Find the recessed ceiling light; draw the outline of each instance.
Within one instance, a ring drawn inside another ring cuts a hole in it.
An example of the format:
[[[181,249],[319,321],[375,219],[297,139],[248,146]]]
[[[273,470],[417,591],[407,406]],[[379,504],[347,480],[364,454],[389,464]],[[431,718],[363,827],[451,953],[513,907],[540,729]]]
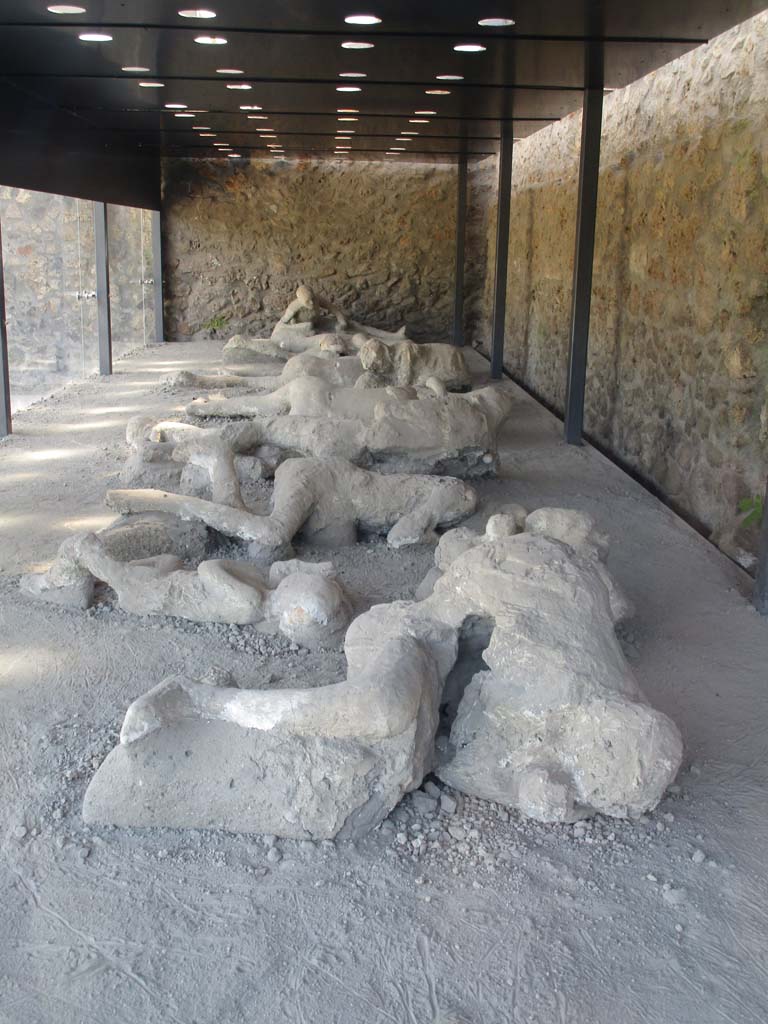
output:
[[[160,88],[164,87],[164,83],[158,82],[144,81],[138,83],[140,87],[145,88]]]
[[[360,87],[356,86],[337,86],[335,91],[349,93],[358,92],[362,91]]]
[[[178,118],[194,118],[196,115],[190,112],[178,112],[173,115]]]
[[[212,36],[204,35],[202,36],[195,37],[195,43],[203,45],[224,45],[228,42],[226,38],[219,36]]]
[[[348,113],[359,113],[359,110],[356,108],[337,108],[337,113],[341,114]]]
[[[374,44],[369,42],[355,41],[346,41],[341,43],[341,47],[345,49],[356,50],[363,50],[373,48]]]
[[[163,106],[167,109],[187,110],[187,104],[179,103],[167,103]]]
[[[225,87],[229,90],[243,90],[247,91],[252,89],[252,85],[245,83],[227,83]]]
[[[438,113],[433,110],[417,110],[413,112],[416,115],[435,115]]]
[[[337,141],[344,141],[348,139],[348,136],[338,135],[333,138]]]
[[[229,68],[223,68],[221,69],[216,69],[216,73],[220,74],[235,75],[239,75],[244,74],[244,70]]]
[[[229,153],[228,156],[230,159],[241,158],[242,155],[240,153],[236,153],[232,152],[234,153]]]
[[[245,105],[241,105],[239,109],[243,111],[251,111],[262,110],[261,106],[253,104],[249,104]]]
[[[268,116],[266,115],[248,115],[247,119],[252,120],[268,120]]]
[[[389,151],[394,153],[398,152],[405,152],[405,147],[391,147]]]
[[[79,34],[78,38],[82,41],[91,42],[108,42],[113,40],[112,36],[105,33],[88,32]]]
[[[486,51],[486,47],[480,44],[469,43],[467,44],[458,44],[453,47],[454,51],[459,52],[473,53]]]
[[[215,138],[217,134],[218,133],[205,132],[201,132],[199,137],[211,138]]]
[[[339,73],[339,77],[346,78],[360,78],[367,77],[367,73],[357,72],[346,72],[342,73]]]
[[[506,27],[515,25],[515,20],[508,18],[486,18],[478,21],[478,25],[484,27]]]
[[[355,130],[351,129],[337,129],[340,135],[347,136],[352,135],[350,134],[355,134]]]
[[[216,13],[209,9],[184,9],[177,12],[179,15],[186,18],[207,19],[216,18]]]
[[[375,15],[365,14],[358,14],[354,15],[345,16],[345,23],[357,25],[375,25],[381,23],[381,19]]]
[[[450,90],[440,89],[429,89],[425,90],[425,95],[444,96],[450,95]]]
[[[435,80],[442,81],[460,81],[464,79],[464,75],[443,74],[445,75],[437,75]]]
[[[405,131],[405,130],[400,134],[405,135],[416,136],[420,133],[416,131]]]
[[[409,123],[413,123],[426,124],[430,123],[428,119],[419,119],[411,118],[413,119],[409,119]]]
[[[69,5],[51,5],[46,9],[51,13],[59,15],[72,15],[86,13],[86,8],[81,6]]]
[[[394,140],[400,142],[408,142],[413,141],[412,139],[405,137],[398,137]]]
[[[138,66],[125,66],[120,69],[124,72],[142,73],[146,73],[150,71],[150,68],[146,67]]]
[[[336,121],[341,122],[348,123],[353,122],[358,122],[360,118],[352,117],[338,117]]]

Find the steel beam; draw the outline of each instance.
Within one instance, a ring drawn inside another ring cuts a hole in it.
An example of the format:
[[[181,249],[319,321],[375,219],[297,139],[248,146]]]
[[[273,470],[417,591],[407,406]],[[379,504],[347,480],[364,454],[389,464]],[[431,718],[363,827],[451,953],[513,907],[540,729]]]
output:
[[[2,232],[0,227],[0,436],[6,436],[12,432],[12,420],[8,354],[8,344],[5,301],[2,241]]]
[[[108,217],[106,204],[94,201],[93,209],[95,240],[96,272],[99,351],[99,372],[103,375],[110,375],[112,371],[112,338],[110,300],[108,226]]]
[[[509,252],[509,230],[511,199],[513,148],[513,124],[509,121],[503,121],[501,128],[501,137],[498,168],[496,245],[491,350],[491,378],[501,379],[503,368],[508,260]]]
[[[152,271],[154,295],[155,342],[160,344],[165,342],[164,323],[162,250],[161,217],[160,211],[152,211],[151,218],[152,248]]]
[[[758,558],[758,567],[753,599],[757,611],[764,616],[768,616],[768,484],[767,482],[763,507],[763,515],[760,536],[760,548]]]
[[[564,435],[567,443],[577,445],[582,444],[594,250],[598,189],[604,82],[601,44],[588,44],[585,56],[586,74],[582,122],[575,251],[572,294],[571,325],[564,424]]]
[[[467,152],[462,152],[459,156],[457,164],[457,196],[456,219],[454,298],[453,319],[453,344],[458,347],[463,347],[465,343],[464,326],[464,298],[466,219],[467,209]]]

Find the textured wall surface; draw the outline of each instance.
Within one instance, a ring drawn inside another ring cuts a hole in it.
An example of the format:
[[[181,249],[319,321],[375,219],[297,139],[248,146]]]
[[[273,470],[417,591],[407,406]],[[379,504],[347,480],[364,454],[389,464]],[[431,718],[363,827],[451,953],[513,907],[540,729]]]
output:
[[[223,161],[173,160],[165,162],[163,206],[168,327],[171,338],[180,339],[198,332],[216,316],[228,319],[224,334],[243,330],[253,335],[268,334],[302,282],[358,318],[383,328],[397,328],[404,322],[414,338],[447,338],[451,328],[455,223],[456,170],[452,165],[347,161],[253,161],[244,166]]]
[[[639,471],[718,538],[734,526],[739,499],[763,491],[768,458],[768,14],[760,15],[625,89],[605,96],[585,428]],[[506,352],[506,367],[550,403],[563,408],[567,357],[581,118],[576,114],[515,145]],[[492,281],[487,276],[485,294],[474,315],[480,341],[486,340]],[[493,265],[492,216],[486,240]],[[479,164],[472,176],[488,172]]]

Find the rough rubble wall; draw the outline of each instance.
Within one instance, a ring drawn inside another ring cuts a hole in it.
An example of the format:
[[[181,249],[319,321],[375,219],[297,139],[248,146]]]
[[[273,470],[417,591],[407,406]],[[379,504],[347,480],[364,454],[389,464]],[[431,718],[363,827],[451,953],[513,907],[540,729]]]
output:
[[[763,491],[768,447],[768,16],[764,13],[623,90],[605,97],[585,428],[668,495],[672,501],[720,538],[735,526],[739,499]],[[581,115],[574,115],[515,145],[505,363],[511,372],[557,409],[564,407]],[[478,324],[489,314],[492,280],[488,275]],[[490,267],[493,263],[493,217],[486,237]],[[738,543],[751,547],[756,538],[742,535]]]
[[[486,345],[490,335],[490,304],[487,286],[492,280],[494,261],[494,247],[489,242],[494,236],[496,221],[496,201],[497,173],[495,156],[469,162],[468,169],[465,273],[465,331],[467,341],[482,347]]]
[[[445,340],[451,331],[456,191],[456,168],[452,165],[324,160],[279,162],[255,160],[245,165],[220,161],[174,160],[165,162],[163,211],[165,240],[166,312],[171,338],[182,339],[198,332],[217,317],[227,320],[223,333],[268,334],[302,281],[333,300],[347,312],[374,325],[395,330],[404,322],[413,338]]]

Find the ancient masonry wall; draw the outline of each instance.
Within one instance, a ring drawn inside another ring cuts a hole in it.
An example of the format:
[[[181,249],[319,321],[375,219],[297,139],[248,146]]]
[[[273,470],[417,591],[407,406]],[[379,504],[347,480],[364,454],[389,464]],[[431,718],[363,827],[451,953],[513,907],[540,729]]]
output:
[[[215,323],[227,322],[220,333],[268,334],[301,283],[306,283],[353,315],[379,327],[395,329],[405,322],[412,338],[441,341],[450,337],[454,272],[456,168],[449,164],[368,162],[334,160],[276,161],[254,160],[245,165],[217,161],[173,160],[165,162],[163,207],[168,328],[172,339],[184,339]]]
[[[761,14],[625,89],[605,95],[585,429],[653,483],[729,549],[739,501],[764,490],[768,460],[768,13]],[[512,374],[557,409],[564,405],[581,118],[575,114],[515,145],[505,363]],[[469,321],[477,343],[486,344],[491,300],[495,216],[493,190],[486,187],[496,163],[492,158],[471,167],[470,191],[486,209],[475,220],[485,225],[488,272],[483,295],[473,294]],[[737,543],[753,550],[756,537],[741,529]]]

